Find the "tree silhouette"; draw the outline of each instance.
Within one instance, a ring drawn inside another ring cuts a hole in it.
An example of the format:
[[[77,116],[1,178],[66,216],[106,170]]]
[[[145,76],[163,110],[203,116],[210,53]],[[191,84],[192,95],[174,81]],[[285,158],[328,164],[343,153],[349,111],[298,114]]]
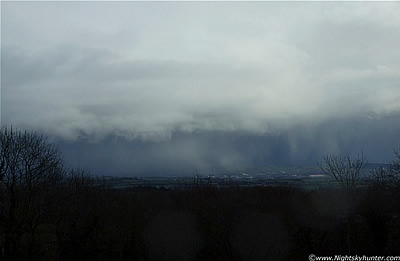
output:
[[[382,166],[378,168],[373,170],[371,174],[374,180],[374,184],[382,188],[388,188],[393,186],[397,186],[397,188],[400,184],[400,146],[399,149],[393,149],[394,155],[395,155],[395,159],[390,161],[387,168]]]
[[[18,244],[23,235],[29,235],[29,239],[28,256],[32,256],[35,249],[35,234],[36,230],[43,220],[46,206],[42,200],[51,190],[55,188],[57,183],[61,181],[63,173],[62,161],[59,153],[56,147],[47,142],[46,138],[36,133],[23,132],[11,127],[2,127],[0,130],[0,181],[1,217],[2,228],[0,232],[4,237],[4,260],[14,260],[18,258],[17,253]]]
[[[390,162],[389,172],[389,176],[393,182],[397,185],[400,185],[400,148],[398,149],[393,149],[393,151],[395,155],[395,159]]]
[[[328,155],[324,157],[325,165],[320,165],[321,170],[330,177],[334,178],[337,182],[345,191],[346,196],[347,200],[346,212],[347,218],[347,250],[350,255],[351,251],[351,238],[350,240],[351,233],[350,231],[353,218],[352,215],[352,207],[354,202],[355,192],[360,177],[361,169],[366,165],[367,161],[366,157],[362,154],[358,154],[356,158],[351,158],[350,156],[334,155]]]
[[[349,192],[355,189],[359,180],[361,170],[367,162],[366,157],[361,153],[355,158],[351,158],[350,156],[334,155],[330,154],[324,157],[325,165],[320,165],[321,170],[326,174],[331,177],[335,179],[342,188]]]

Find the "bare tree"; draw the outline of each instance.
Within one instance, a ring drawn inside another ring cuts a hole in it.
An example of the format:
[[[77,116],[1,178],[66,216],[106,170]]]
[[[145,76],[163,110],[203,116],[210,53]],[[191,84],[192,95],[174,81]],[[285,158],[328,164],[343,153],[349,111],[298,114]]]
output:
[[[66,182],[70,191],[74,193],[79,192],[83,190],[87,190],[94,187],[96,183],[94,177],[93,179],[89,171],[82,169],[71,169],[66,176]]]
[[[367,162],[366,157],[362,154],[358,154],[356,158],[351,158],[350,156],[334,155],[328,155],[324,157],[325,164],[320,166],[321,170],[327,175],[333,178],[337,181],[339,185],[347,191],[351,191],[355,189],[359,180],[361,171]]]
[[[351,252],[351,225],[353,220],[352,213],[352,209],[355,193],[354,193],[359,181],[360,175],[362,168],[367,164],[367,160],[361,151],[361,154],[358,154],[356,158],[351,158],[350,156],[334,155],[328,155],[324,157],[325,165],[320,165],[321,170],[326,174],[331,177],[335,179],[338,183],[345,191],[347,203],[346,205],[347,227],[347,250],[349,255]]]
[[[49,143],[45,137],[36,133],[30,133],[25,131],[21,131],[11,127],[2,127],[0,130],[0,187],[1,217],[2,228],[0,232],[4,237],[4,243],[2,256],[7,260],[13,260],[17,258],[16,254],[19,241],[23,235],[29,235],[30,239],[30,246],[27,253],[28,257],[32,257],[35,244],[35,231],[42,222],[44,210],[43,199],[50,190],[62,179],[63,171],[63,167],[61,158],[57,148]]]
[[[399,149],[393,149],[393,151],[395,155],[395,159],[391,161],[387,167],[382,166],[376,169],[372,170],[371,174],[375,185],[382,188],[386,188],[394,186],[399,186],[400,184],[400,146]]]
[[[388,169],[383,167],[383,166],[378,167],[378,168],[371,170],[371,175],[373,184],[375,188],[378,188],[383,189],[387,188],[391,180]]]
[[[390,162],[389,171],[389,176],[392,181],[397,185],[400,185],[400,146],[399,149],[393,149],[393,151],[395,155],[395,160],[393,160]]]

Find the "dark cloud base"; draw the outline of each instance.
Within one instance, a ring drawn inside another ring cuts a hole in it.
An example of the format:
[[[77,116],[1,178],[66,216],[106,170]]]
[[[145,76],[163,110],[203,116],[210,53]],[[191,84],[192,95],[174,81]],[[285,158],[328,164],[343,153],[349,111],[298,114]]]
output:
[[[390,161],[393,157],[393,148],[397,148],[400,144],[399,134],[400,130],[399,117],[381,119],[352,119],[344,120],[340,119],[332,120],[313,126],[297,126],[291,129],[272,134],[257,135],[240,132],[199,131],[191,133],[175,132],[170,139],[162,141],[145,141],[139,139],[128,141],[123,138],[110,135],[100,142],[92,142],[81,139],[73,142],[58,141],[59,146],[65,157],[66,163],[73,167],[82,167],[90,170],[96,175],[153,176],[168,175],[192,175],[197,171],[203,174],[213,174],[224,173],[248,167],[260,167],[270,165],[291,165],[302,166],[318,164],[326,154],[330,153],[355,155],[363,150],[370,162],[383,163]]]

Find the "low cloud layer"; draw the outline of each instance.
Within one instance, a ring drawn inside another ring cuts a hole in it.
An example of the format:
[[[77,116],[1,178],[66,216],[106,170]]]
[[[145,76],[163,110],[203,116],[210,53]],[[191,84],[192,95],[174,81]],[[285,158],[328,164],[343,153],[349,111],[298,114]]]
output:
[[[131,142],[170,142],[176,133],[188,134],[209,133],[240,133],[251,136],[287,136],[295,130],[310,129],[314,131],[335,122],[360,122],[372,130],[363,129],[356,133],[349,129],[350,140],[366,132],[381,134],[381,123],[389,124],[400,116],[400,17],[400,3],[393,2],[191,2],[4,2],[2,8],[2,123],[41,131],[66,142],[101,142],[111,136],[120,137]],[[391,132],[399,127],[387,125]]]

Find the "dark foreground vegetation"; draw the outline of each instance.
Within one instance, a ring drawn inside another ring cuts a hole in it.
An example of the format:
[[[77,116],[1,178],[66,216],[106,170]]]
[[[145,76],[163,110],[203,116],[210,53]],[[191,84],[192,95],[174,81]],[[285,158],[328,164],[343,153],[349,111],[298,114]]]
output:
[[[254,187],[250,188],[230,187],[217,188],[204,184],[196,184],[184,190],[168,190],[147,188],[126,190],[114,190],[104,182],[93,179],[83,170],[67,170],[63,167],[57,150],[41,136],[3,128],[0,134],[1,149],[0,166],[0,260],[308,260],[309,254],[322,255],[348,254],[359,255],[400,255],[400,186],[396,185],[395,161],[391,170],[380,169],[375,172],[376,182],[366,187],[341,187],[307,190],[289,187]]]

